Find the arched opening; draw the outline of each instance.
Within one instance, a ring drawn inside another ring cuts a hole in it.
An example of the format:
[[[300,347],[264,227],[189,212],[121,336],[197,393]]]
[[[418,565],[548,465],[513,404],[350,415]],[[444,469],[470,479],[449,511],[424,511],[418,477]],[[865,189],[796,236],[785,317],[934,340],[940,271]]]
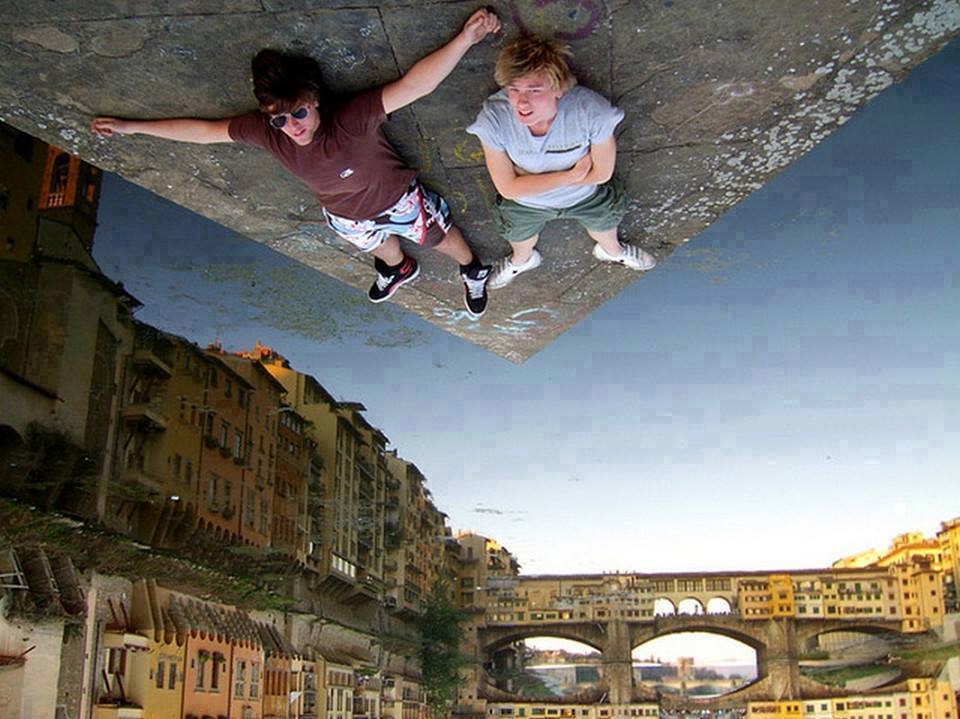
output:
[[[732,613],[732,607],[729,601],[722,597],[714,597],[709,600],[706,606],[706,614],[728,614]]]
[[[704,606],[700,601],[694,598],[685,598],[679,602],[677,609],[677,614],[688,615],[700,615],[704,614]]]
[[[653,606],[654,616],[671,616],[677,614],[677,609],[671,600],[662,597],[656,599]]]
[[[663,694],[706,698],[726,694],[740,689],[755,681],[758,675],[756,650],[744,643],[722,635],[705,632],[679,632],[655,638],[633,649],[633,670],[635,683]]]
[[[841,630],[822,633],[809,641],[800,659],[799,666],[801,674],[822,684],[860,691],[877,688],[900,680],[904,677],[903,665],[905,655],[915,655],[919,647],[918,638],[889,631],[875,631]]]
[[[494,652],[485,667],[489,681],[499,690],[527,700],[586,703],[598,702],[607,689],[604,679],[601,653],[596,649],[581,642],[549,636],[535,636],[511,643]]]

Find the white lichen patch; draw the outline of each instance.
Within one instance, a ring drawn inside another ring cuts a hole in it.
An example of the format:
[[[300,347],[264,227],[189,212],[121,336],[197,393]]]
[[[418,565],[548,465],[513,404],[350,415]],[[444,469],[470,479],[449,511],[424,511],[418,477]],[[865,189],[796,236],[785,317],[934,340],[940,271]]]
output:
[[[717,188],[714,194],[673,195],[652,208],[655,213],[663,213],[649,230],[656,232],[694,218],[709,220],[759,188],[771,176],[811,149],[833,130],[848,121],[852,113],[871,98],[891,85],[896,78],[884,67],[901,66],[919,59],[932,42],[960,30],[960,3],[956,0],[940,0],[916,15],[902,27],[880,36],[877,42],[867,45],[858,53],[821,63],[807,76],[787,75],[779,81],[784,86],[803,91],[793,97],[794,108],[768,128],[751,127],[723,133],[718,139],[724,143],[747,141],[747,145],[722,155],[707,184]],[[878,33],[889,27],[899,14],[899,5],[888,1],[881,8],[873,28]],[[827,91],[811,92],[812,87],[830,81]]]

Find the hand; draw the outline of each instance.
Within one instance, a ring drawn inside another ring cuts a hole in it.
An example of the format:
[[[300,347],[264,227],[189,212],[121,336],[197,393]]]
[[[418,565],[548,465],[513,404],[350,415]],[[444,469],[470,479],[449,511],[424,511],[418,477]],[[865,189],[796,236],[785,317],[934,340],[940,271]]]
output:
[[[588,153],[575,163],[575,164],[568,172],[571,178],[572,184],[576,184],[582,182],[592,169],[593,165],[590,153]]]
[[[118,118],[106,117],[96,117],[92,122],[90,128],[93,133],[101,137],[110,137],[114,135],[120,135],[131,134],[131,129],[126,121]]]
[[[486,9],[480,9],[473,13],[466,22],[463,28],[462,33],[466,38],[471,46],[481,41],[489,34],[499,32],[501,27],[500,20],[494,12]]]

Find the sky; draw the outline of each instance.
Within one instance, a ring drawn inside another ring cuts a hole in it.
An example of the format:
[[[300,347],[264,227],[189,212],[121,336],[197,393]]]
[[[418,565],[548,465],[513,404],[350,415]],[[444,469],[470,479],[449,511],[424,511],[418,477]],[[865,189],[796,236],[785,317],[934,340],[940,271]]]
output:
[[[110,175],[104,181],[95,255],[104,271],[144,303],[138,318],[202,344],[219,340],[227,350],[249,348],[258,340],[275,348],[339,398],[362,402],[402,456],[418,465],[454,529],[475,531],[497,539],[519,558],[524,573],[643,572],[810,568],[867,548],[885,548],[896,533],[915,530],[933,535],[942,521],[960,515],[960,244],[956,241],[960,217],[960,43],[956,42],[865,107],[833,135],[639,280],[522,365],[507,362],[390,305],[373,306],[358,292]]]

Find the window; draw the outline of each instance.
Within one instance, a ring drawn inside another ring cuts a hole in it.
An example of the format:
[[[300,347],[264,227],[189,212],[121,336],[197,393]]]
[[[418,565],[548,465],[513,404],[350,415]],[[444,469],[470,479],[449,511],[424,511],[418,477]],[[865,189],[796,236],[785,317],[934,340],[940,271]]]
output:
[[[252,529],[255,525],[255,497],[254,490],[248,488],[246,491],[246,499],[244,503],[244,522],[246,526]]]
[[[107,672],[111,674],[123,674],[125,671],[126,655],[126,650],[119,648],[111,648],[108,655]]]
[[[196,663],[196,676],[195,689],[199,690],[203,690],[205,686],[205,679],[206,665],[209,660],[209,654],[204,649],[198,652]]]
[[[192,482],[193,474],[192,462],[188,460],[185,465],[184,480],[185,482],[190,483]]]
[[[226,377],[224,384],[224,395],[228,398],[232,396],[232,380]]]
[[[246,662],[238,660],[235,665],[235,674],[234,697],[237,698],[243,698],[244,696],[245,674],[246,670]]]
[[[161,661],[158,662],[155,674],[155,684],[156,688],[163,688],[164,682],[165,662]]]
[[[180,454],[174,454],[173,461],[173,465],[172,469],[174,478],[178,479],[180,478],[182,458]]]
[[[176,689],[177,671],[177,662],[171,662],[168,666],[169,671],[168,674],[168,689]]]
[[[221,655],[215,654],[211,662],[211,674],[210,691],[214,692],[219,690],[219,678],[221,670]]]
[[[270,509],[268,500],[261,499],[260,504],[260,533],[266,535],[269,531],[269,509]]]
[[[243,455],[243,433],[236,429],[234,433],[233,452],[234,459],[242,459]]]
[[[259,695],[260,671],[259,664],[255,662],[251,663],[250,686],[250,698],[257,698]]]
[[[222,421],[221,423],[219,443],[222,448],[229,448],[229,432],[230,426],[226,421]]]

